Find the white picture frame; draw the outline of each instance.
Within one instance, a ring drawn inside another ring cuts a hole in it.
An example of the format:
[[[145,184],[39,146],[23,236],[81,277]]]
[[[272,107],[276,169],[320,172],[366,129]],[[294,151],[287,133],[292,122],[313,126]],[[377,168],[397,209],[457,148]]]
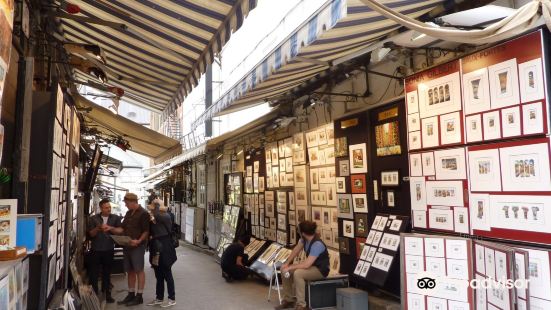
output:
[[[433,206],[464,206],[463,187],[463,181],[426,181],[427,200],[427,204]]]
[[[521,136],[521,121],[520,108],[517,106],[508,108],[501,110],[502,130],[502,135],[504,138],[509,137]]]
[[[420,210],[425,211],[427,206],[426,199],[426,182],[424,177],[410,177],[410,186],[411,206],[412,210]]]
[[[474,114],[476,115],[471,115],[466,117],[465,121],[466,133],[466,141],[469,143],[474,142],[478,142],[483,140],[483,137],[482,132],[483,134],[481,115],[479,114]]]
[[[433,207],[428,210],[429,227],[432,229],[444,230],[449,231],[454,231],[454,224],[453,209],[449,207]]]
[[[469,211],[470,213],[471,229],[474,234],[474,230],[491,231],[491,224],[490,219],[491,215],[490,210],[490,194],[480,194],[470,193],[469,201],[470,203]]]
[[[295,203],[297,207],[300,206],[307,206],[308,204],[308,196],[306,188],[299,188],[295,187]]]
[[[422,148],[421,135],[421,131],[416,131],[414,132],[410,132],[408,135],[408,144],[409,150],[417,150]]]
[[[419,113],[415,113],[407,116],[408,122],[408,132],[417,131],[421,130],[421,122],[419,117]]]
[[[469,213],[468,208],[462,207],[455,207],[453,208],[454,216],[454,231],[457,233],[462,233],[467,234],[470,232],[469,219]]]
[[[421,153],[422,167],[423,172],[422,175],[425,176],[433,176],[436,174],[434,153],[432,152]]]
[[[350,162],[350,173],[354,174],[359,173],[367,173],[367,157],[366,146],[365,142],[360,144],[351,145],[349,146]]]
[[[305,165],[301,165],[299,166],[295,166],[293,170],[294,180],[294,186],[297,188],[306,188],[307,186],[307,180],[306,167]]]
[[[499,111],[491,111],[493,112],[483,113],[483,126],[484,140],[492,140],[501,138],[501,128],[500,123],[501,125],[500,115]]]
[[[551,201],[548,196],[532,195],[490,195],[490,222],[491,228],[501,228],[511,230],[526,231],[544,233],[551,233],[551,228],[549,224],[551,221]]]
[[[313,131],[306,132],[306,144],[307,148],[317,147],[318,145],[318,138],[317,131],[313,130]]]
[[[410,172],[410,176],[413,177],[423,176],[422,159],[422,155],[420,154],[409,154]]]
[[[368,213],[368,204],[367,195],[365,194],[352,194],[352,200],[354,213]]]
[[[538,143],[526,145],[500,148],[501,174],[502,172],[503,191],[551,191],[551,181],[549,159],[549,143]]]
[[[407,113],[409,114],[418,113],[419,109],[418,94],[417,90],[413,90],[415,91],[409,92],[406,95],[407,109]]]
[[[310,147],[312,148],[308,148],[308,156],[310,164],[310,166],[319,166],[320,164],[320,154],[318,148],[319,147]]]
[[[465,147],[457,148],[443,150],[439,150],[434,152],[435,171],[436,179],[439,180],[449,180],[466,179],[466,170]]]
[[[526,135],[544,133],[544,120],[543,113],[542,102],[537,102],[533,103],[522,105],[523,127],[523,134]]]
[[[464,109],[464,113],[468,115],[485,111],[490,110],[491,106],[489,90],[488,71],[486,67],[464,74],[463,75],[463,89]]]
[[[490,90],[491,104],[491,108],[494,109],[502,108],[514,105],[519,104],[520,100],[519,95],[518,72],[516,58],[508,60],[488,67]]]
[[[422,240],[424,240],[425,252],[425,256],[430,257],[445,257],[445,253],[444,238],[432,237],[427,237]]]
[[[521,102],[525,103],[544,99],[545,93],[544,80],[543,76],[542,63],[542,58],[538,58],[520,64],[518,65],[520,86],[520,94]]]
[[[355,229],[354,225],[354,221],[347,220],[343,220],[342,223],[342,232],[344,237],[353,238],[354,238],[354,229]]]
[[[427,118],[421,120],[422,126],[422,131],[421,129],[422,137],[422,148],[430,148],[439,146],[439,135],[440,135],[439,131],[438,116]]]
[[[482,192],[501,191],[501,169],[498,149],[489,149],[485,150],[468,151],[470,183],[470,190],[473,192]]]
[[[469,258],[469,245],[467,244],[467,240],[463,239],[447,239],[446,242],[446,258],[451,259],[455,259],[468,260]]]
[[[427,227],[427,211],[423,210],[413,210],[412,213],[412,226],[418,228],[422,228],[426,229]]]
[[[421,119],[458,111],[462,108],[461,98],[460,75],[458,71],[445,76],[431,80],[426,83],[419,84],[418,90],[419,98],[419,110]],[[438,100],[431,100],[431,94],[435,89],[438,90]]]
[[[347,192],[346,179],[345,177],[337,177],[336,180],[336,192],[340,194],[343,194]]]
[[[461,117],[460,112],[454,112],[449,114],[441,115],[439,120],[440,124],[440,144],[443,145],[457,144],[462,142],[463,130],[463,126],[461,122]]]
[[[313,190],[318,190],[320,182],[319,181],[319,169],[317,168],[311,168],[309,172],[310,172],[310,189]]]
[[[424,255],[424,244],[423,238],[417,237],[412,237],[406,236],[408,237],[404,237],[404,249],[405,255],[425,256]]]

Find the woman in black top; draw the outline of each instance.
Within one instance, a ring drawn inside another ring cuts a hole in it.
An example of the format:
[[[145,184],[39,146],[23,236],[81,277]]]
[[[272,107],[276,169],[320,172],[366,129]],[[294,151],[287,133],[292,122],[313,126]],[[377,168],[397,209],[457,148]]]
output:
[[[150,228],[151,241],[150,242],[150,262],[154,268],[156,279],[156,299],[147,305],[160,305],[163,307],[168,307],[176,305],[175,296],[175,287],[171,267],[177,259],[175,249],[171,239],[172,223],[170,216],[166,212],[167,209],[160,200],[156,199],[148,207],[151,215]],[[164,295],[164,284],[166,280],[168,293],[168,301],[163,303]]]

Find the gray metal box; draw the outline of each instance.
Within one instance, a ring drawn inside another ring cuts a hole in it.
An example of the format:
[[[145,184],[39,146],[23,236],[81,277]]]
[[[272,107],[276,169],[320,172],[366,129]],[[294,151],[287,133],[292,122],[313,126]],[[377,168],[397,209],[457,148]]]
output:
[[[348,275],[336,275],[334,276],[329,276],[325,279],[314,281],[308,281],[306,284],[306,291],[308,304],[311,309],[315,309],[334,308],[337,304],[336,293],[336,289],[344,287],[348,287]]]
[[[368,295],[366,291],[361,290],[354,288],[338,288],[336,293],[337,297],[337,310],[368,310]]]

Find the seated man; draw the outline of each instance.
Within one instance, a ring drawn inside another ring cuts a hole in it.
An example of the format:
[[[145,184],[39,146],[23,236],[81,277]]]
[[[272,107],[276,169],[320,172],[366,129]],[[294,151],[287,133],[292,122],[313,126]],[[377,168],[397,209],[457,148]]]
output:
[[[250,242],[250,236],[244,235],[239,237],[238,241],[228,246],[222,255],[221,262],[222,273],[224,278],[228,281],[234,280],[242,280],[246,279],[250,272],[246,265],[248,259],[248,255],[244,253],[244,249]]]
[[[301,238],[291,253],[285,264],[281,266],[281,273],[283,276],[283,290],[284,300],[282,304],[274,309],[276,310],[292,308],[295,304],[293,301],[293,295],[296,296],[296,310],[303,310],[307,309],[305,298],[305,285],[307,281],[319,280],[325,278],[329,274],[330,268],[330,261],[328,252],[326,246],[316,233],[317,226],[315,222],[309,221],[302,221],[298,227]],[[291,264],[297,256],[304,249],[307,259],[298,264]],[[293,291],[293,283],[294,285],[294,294]]]

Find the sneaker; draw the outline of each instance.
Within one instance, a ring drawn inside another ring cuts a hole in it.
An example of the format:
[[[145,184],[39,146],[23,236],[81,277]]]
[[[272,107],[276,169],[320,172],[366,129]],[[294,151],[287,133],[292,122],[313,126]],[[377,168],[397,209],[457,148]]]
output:
[[[168,299],[166,302],[161,305],[161,308],[166,308],[171,307],[176,305],[176,301],[174,300]]]
[[[155,306],[163,304],[163,300],[156,299],[147,304],[147,306]]]
[[[128,307],[143,304],[143,297],[140,295],[136,295],[132,300],[126,303],[127,308]]]
[[[295,302],[291,302],[287,301],[284,300],[280,305],[274,308],[275,310],[292,309],[295,307]]]
[[[135,298],[135,293],[129,293],[123,300],[118,302],[119,305],[124,305],[131,301]]]

